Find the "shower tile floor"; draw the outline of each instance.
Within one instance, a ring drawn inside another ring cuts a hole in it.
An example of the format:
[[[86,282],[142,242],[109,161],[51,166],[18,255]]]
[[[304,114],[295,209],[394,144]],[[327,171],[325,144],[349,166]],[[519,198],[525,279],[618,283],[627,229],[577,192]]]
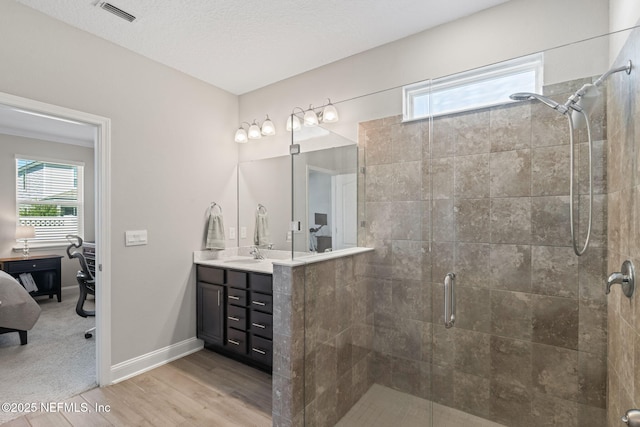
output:
[[[506,427],[500,424],[451,408],[435,403],[376,384],[374,384],[365,394],[337,424],[336,427],[386,427],[391,426],[414,427],[425,427],[429,426],[438,427]],[[428,424],[431,417],[431,405],[433,405],[433,424]]]

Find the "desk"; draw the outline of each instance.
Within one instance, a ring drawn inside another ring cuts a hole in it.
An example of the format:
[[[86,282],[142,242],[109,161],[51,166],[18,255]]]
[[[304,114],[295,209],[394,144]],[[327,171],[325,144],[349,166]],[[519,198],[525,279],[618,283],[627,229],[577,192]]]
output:
[[[58,302],[61,302],[61,255],[35,255],[27,257],[22,257],[0,258],[0,269],[16,278],[22,273],[31,273],[38,289],[39,290],[29,293],[33,296],[49,295],[49,299],[56,295]]]

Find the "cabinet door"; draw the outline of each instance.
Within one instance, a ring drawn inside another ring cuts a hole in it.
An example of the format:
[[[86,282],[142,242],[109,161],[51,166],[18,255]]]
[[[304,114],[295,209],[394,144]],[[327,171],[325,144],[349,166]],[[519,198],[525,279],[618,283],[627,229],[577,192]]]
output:
[[[198,337],[209,343],[223,344],[224,322],[224,286],[216,285],[200,282],[198,282]]]

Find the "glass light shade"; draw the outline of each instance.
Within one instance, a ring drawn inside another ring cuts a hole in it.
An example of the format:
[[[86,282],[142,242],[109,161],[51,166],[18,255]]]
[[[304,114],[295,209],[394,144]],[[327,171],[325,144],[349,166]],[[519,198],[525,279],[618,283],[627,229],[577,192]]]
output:
[[[334,105],[330,103],[323,109],[322,121],[326,123],[330,123],[337,122],[339,119],[338,113]]]
[[[248,140],[247,132],[242,128],[240,128],[236,131],[235,136],[235,142],[240,143],[246,143]]]
[[[293,115],[290,115],[287,120],[286,126],[286,130],[288,131],[295,130],[299,130],[301,126],[300,121],[297,116]],[[292,122],[292,118],[293,116],[293,120]]]
[[[24,240],[23,255],[24,257],[28,257],[29,255],[28,239],[35,238],[35,226],[17,226],[15,236],[16,240]]]
[[[261,129],[261,131],[262,135],[269,136],[275,135],[275,127],[272,121],[267,117],[267,118],[263,123]]]
[[[16,240],[28,239],[35,238],[35,227],[33,226],[17,226],[16,228],[16,232],[15,236]]]
[[[260,139],[262,136],[261,131],[258,125],[254,122],[249,128],[248,133],[248,138],[251,139]]]
[[[310,109],[305,112],[304,117],[304,125],[308,127],[313,127],[318,125],[318,118],[316,113],[311,109]]]

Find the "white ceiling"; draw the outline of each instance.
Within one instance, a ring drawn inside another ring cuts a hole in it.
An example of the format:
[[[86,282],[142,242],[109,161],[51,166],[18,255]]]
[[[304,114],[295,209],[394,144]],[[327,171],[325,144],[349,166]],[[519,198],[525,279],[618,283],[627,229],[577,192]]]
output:
[[[130,23],[98,7],[99,0],[16,0],[48,15],[235,94],[242,94],[321,66],[508,1],[504,0],[221,0],[109,0],[111,4],[135,16],[136,20]]]

